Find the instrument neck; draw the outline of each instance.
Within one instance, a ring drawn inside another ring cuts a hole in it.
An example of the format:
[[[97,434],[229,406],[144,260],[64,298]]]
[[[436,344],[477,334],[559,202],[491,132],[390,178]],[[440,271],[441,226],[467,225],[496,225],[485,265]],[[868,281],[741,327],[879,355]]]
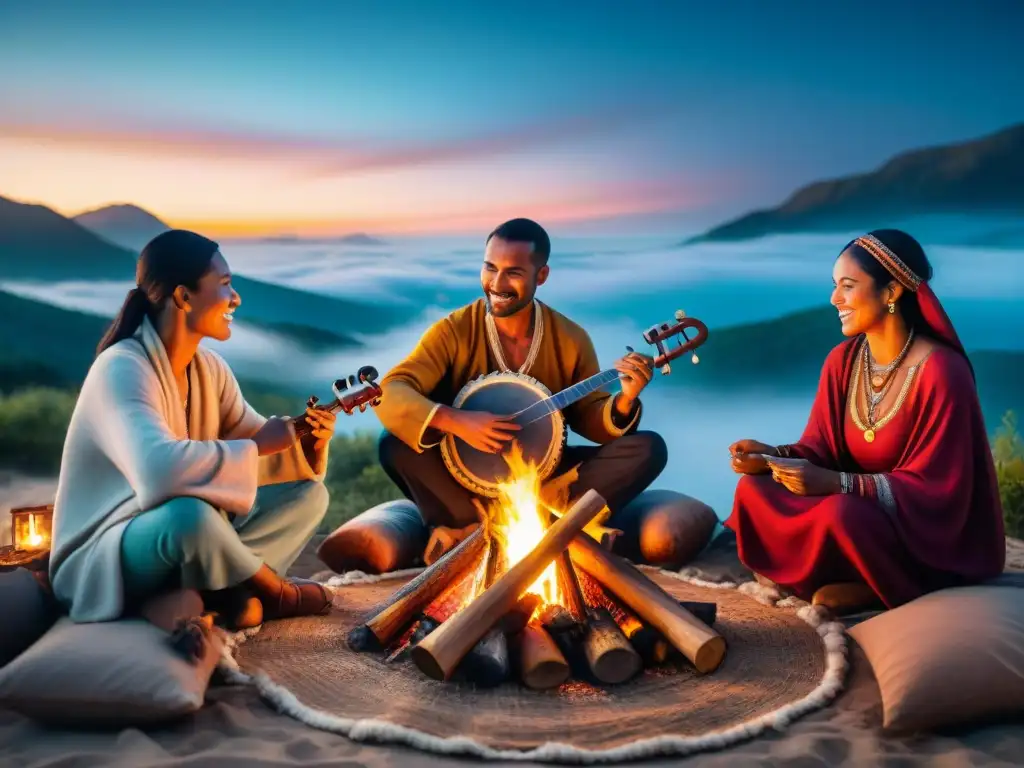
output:
[[[586,396],[618,380],[621,375],[616,369],[609,369],[600,372],[543,400],[533,404],[516,414],[515,420],[522,424],[527,424],[538,419],[564,409]]]
[[[311,434],[313,427],[306,419],[305,411],[301,416],[294,417],[294,427],[296,438],[302,438]],[[319,410],[335,413],[341,409],[341,405],[340,401],[336,400],[328,406],[318,406]]]

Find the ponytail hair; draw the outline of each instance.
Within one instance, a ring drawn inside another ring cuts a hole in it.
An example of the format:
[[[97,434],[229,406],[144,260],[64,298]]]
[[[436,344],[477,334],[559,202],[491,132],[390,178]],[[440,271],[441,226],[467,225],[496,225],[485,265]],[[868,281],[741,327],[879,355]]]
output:
[[[150,304],[149,299],[141,289],[135,287],[129,291],[119,312],[99,343],[97,350],[97,355],[109,347],[124,339],[129,338],[138,330],[144,319],[149,314]]]
[[[208,271],[213,257],[219,250],[218,243],[188,230],[169,230],[152,239],[141,251],[136,270],[136,287],[129,291],[119,312],[98,345],[97,356],[111,346],[134,335],[148,315],[152,322],[179,284],[193,291],[197,290],[199,281]]]

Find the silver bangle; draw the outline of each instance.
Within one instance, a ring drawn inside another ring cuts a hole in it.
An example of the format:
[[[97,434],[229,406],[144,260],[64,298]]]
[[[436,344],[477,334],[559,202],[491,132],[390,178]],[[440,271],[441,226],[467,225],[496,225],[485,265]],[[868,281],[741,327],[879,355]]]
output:
[[[852,493],[853,489],[853,483],[851,475],[846,472],[841,472],[840,475],[841,493],[846,494]]]

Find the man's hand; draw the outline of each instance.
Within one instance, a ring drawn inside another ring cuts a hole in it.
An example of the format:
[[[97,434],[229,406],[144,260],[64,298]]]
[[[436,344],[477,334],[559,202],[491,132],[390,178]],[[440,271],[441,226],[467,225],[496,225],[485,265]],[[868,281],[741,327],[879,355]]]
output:
[[[771,470],[773,479],[795,494],[803,496],[821,496],[830,495],[841,491],[839,473],[819,467],[804,459],[789,458],[787,459],[769,459],[768,464]]]
[[[440,430],[451,434],[461,439],[477,450],[492,453],[499,453],[506,444],[514,438],[514,433],[520,429],[520,425],[510,420],[511,416],[503,416],[481,411],[468,411],[445,407],[441,407],[438,411],[431,425]]]
[[[616,400],[616,406],[622,416],[628,415],[633,410],[633,405],[642,391],[649,383],[653,375],[654,358],[635,352],[630,353],[616,361],[614,367],[622,375],[620,379],[621,394]]]

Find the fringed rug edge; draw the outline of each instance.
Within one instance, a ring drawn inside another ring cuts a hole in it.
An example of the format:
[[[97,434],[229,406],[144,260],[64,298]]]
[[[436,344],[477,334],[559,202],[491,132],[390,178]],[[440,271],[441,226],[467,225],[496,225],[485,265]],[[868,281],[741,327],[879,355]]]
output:
[[[254,686],[261,697],[277,711],[316,729],[339,734],[353,741],[402,746],[438,755],[475,757],[479,759],[585,765],[623,762],[655,757],[678,757],[723,749],[752,739],[769,730],[782,731],[792,722],[827,705],[843,690],[848,664],[848,648],[844,624],[831,620],[827,610],[793,597],[784,597],[775,589],[755,582],[711,581],[694,568],[673,572],[649,566],[640,567],[700,587],[715,589],[735,589],[767,606],[795,610],[797,616],[816,630],[824,646],[825,671],[817,687],[802,698],[772,712],[725,729],[693,737],[666,735],[639,740],[610,749],[587,749],[557,742],[547,742],[529,750],[495,749],[468,737],[442,737],[377,719],[343,718],[303,704],[292,692],[263,673],[249,674],[242,671],[235,658],[236,647],[259,632],[259,627],[229,636],[218,668],[229,683]],[[336,576],[323,583],[328,587],[373,583],[410,577],[424,570],[417,568],[376,575],[355,571]]]

